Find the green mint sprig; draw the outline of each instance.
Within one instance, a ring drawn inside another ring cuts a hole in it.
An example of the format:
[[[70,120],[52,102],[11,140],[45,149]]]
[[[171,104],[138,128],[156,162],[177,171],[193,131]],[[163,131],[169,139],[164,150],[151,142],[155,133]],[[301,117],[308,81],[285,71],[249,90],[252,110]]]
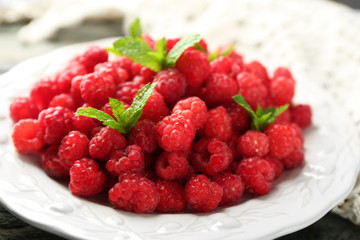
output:
[[[254,112],[250,105],[249,105],[241,94],[240,94],[233,96],[234,101],[244,108],[246,110],[250,117],[252,121],[251,123],[251,127],[253,130],[262,131],[269,125],[275,121],[277,116],[284,112],[284,111],[288,109],[289,105],[289,104],[284,105],[276,108],[272,107],[271,107],[264,109],[259,105],[258,104],[257,110],[258,111]]]
[[[229,57],[233,50],[234,50],[235,44],[233,44],[233,43],[229,45],[227,49],[225,49],[220,55],[220,53],[219,49],[218,49],[213,52],[209,54],[208,58],[210,62],[211,62],[220,56]]]
[[[190,34],[185,36],[178,42],[177,42],[167,55],[166,50],[166,39],[162,38],[156,42],[156,48],[154,51],[141,37],[141,31],[140,20],[136,19],[132,24],[130,28],[130,36],[121,38],[113,43],[113,48],[107,48],[107,51],[116,55],[124,55],[143,66],[147,67],[156,72],[158,72],[166,68],[171,68],[175,66],[176,62],[184,51],[188,48],[196,45],[202,38],[199,34]]]
[[[151,84],[149,83],[139,90],[136,95],[131,105],[128,109],[125,109],[124,104],[118,100],[113,98],[109,98],[109,103],[112,112],[115,118],[104,112],[100,110],[90,107],[78,110],[75,114],[97,119],[105,125],[117,130],[123,134],[128,134],[135,125],[143,113],[143,109],[148,99],[151,95],[155,87],[156,82]]]

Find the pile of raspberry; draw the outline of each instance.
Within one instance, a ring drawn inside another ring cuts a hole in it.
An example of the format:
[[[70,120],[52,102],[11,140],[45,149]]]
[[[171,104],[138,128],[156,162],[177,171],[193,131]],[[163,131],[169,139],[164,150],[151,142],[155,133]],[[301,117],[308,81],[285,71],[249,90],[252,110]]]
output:
[[[216,58],[210,62],[206,42],[202,39],[199,44],[201,48],[191,47],[184,51],[176,63],[175,67],[155,72],[123,56],[109,60],[107,50],[93,45],[82,54],[70,60],[62,70],[53,75],[42,78],[32,87],[29,96],[15,98],[10,107],[11,117],[15,123],[12,138],[16,150],[22,154],[35,154],[48,175],[57,179],[68,179],[70,191],[77,196],[88,197],[106,193],[110,202],[117,208],[138,213],[159,212],[180,212],[189,207],[196,211],[207,212],[239,200],[244,192],[255,195],[263,195],[269,193],[275,180],[281,175],[284,169],[291,169],[301,165],[304,160],[304,154],[302,130],[311,124],[311,108],[307,105],[299,105],[292,102],[295,90],[295,80],[287,68],[280,67],[270,76],[264,66],[258,61],[244,62],[243,57],[233,49],[229,55],[221,54],[225,47],[220,47]],[[148,83],[158,81],[155,89],[145,105],[141,118],[126,136],[92,118],[74,114],[79,109],[91,106],[112,115],[108,98],[115,98],[123,102],[126,108],[130,106],[138,90]],[[259,104],[263,109],[289,104],[289,108],[262,132],[251,129],[251,120],[247,111],[231,98],[240,93],[255,111]],[[179,39],[167,39],[167,52],[171,49]],[[145,41],[154,48],[154,41],[146,35]]]

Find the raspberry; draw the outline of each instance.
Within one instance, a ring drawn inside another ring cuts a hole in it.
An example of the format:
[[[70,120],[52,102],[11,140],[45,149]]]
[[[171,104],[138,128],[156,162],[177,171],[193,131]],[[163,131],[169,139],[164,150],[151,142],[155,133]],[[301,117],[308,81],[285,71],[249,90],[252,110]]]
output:
[[[277,77],[272,80],[270,84],[270,91],[272,100],[275,105],[278,106],[286,104],[290,104],[294,95],[295,89],[295,82],[293,79],[284,77]]]
[[[44,129],[45,133],[44,139],[47,144],[56,144],[60,143],[62,139],[67,133],[73,129],[72,120],[73,116],[73,112],[67,108],[61,107],[51,107],[40,112],[38,119],[41,127]]]
[[[264,133],[268,136],[269,142],[269,153],[270,157],[276,158],[279,159],[283,158],[289,155],[293,150],[295,145],[296,133],[294,129],[290,125],[286,124],[271,124],[265,129]]]
[[[96,120],[92,118],[80,115],[74,114],[72,118],[72,122],[75,130],[77,130],[87,135],[88,135],[91,133],[92,129],[96,127],[98,124]],[[82,109],[89,107],[87,104],[84,104],[84,105],[78,108],[77,110]]]
[[[69,188],[72,193],[77,196],[81,196],[90,197],[95,195],[102,191],[105,187],[106,176],[104,172],[100,168],[96,161],[92,159],[87,158],[83,158],[75,162],[70,169],[70,179]]]
[[[214,176],[227,169],[233,159],[232,155],[231,150],[227,145],[227,144],[223,142],[216,138],[206,139],[208,138],[202,138],[197,142],[193,144],[193,148],[194,152],[189,157],[192,164],[198,171]]]
[[[57,85],[54,81],[54,80],[49,77],[46,77],[35,83],[35,84],[31,90],[30,95],[30,101],[34,103],[39,110],[42,110],[46,108],[51,100],[54,96],[60,93],[59,91],[60,91]]]
[[[156,187],[154,183],[147,178],[143,177],[139,174],[135,174],[125,173],[119,177],[119,182],[115,184],[113,188],[110,189],[109,194],[109,199],[111,203],[120,208],[124,210],[139,213],[153,212],[156,208],[159,201],[159,198],[156,191]]]
[[[304,160],[304,152],[302,147],[297,147],[299,148],[295,148],[287,157],[280,159],[281,162],[284,166],[285,167],[289,169],[290,168],[294,168],[300,165],[301,165]]]
[[[123,173],[128,172],[139,172],[143,171],[145,166],[144,163],[144,155],[141,149],[142,148],[137,145],[128,145],[126,149],[124,150],[117,150],[116,153],[116,159],[114,155],[112,155],[112,159],[109,160],[106,165],[107,170],[112,173],[119,176]]]
[[[273,165],[266,160],[256,157],[251,158],[246,158],[241,160],[237,170],[237,174],[240,175],[242,180],[245,185],[246,189],[250,192],[255,193],[261,195],[267,194],[271,190],[272,184],[273,179],[274,181],[275,175]]]
[[[187,83],[189,85],[195,87],[202,85],[208,76],[210,72],[210,65],[207,56],[202,52],[198,50],[186,50],[180,57],[176,63],[176,69],[186,77]]]
[[[241,156],[238,150],[238,145],[239,135],[235,132],[234,131],[230,139],[226,141],[226,143],[230,149],[233,157],[233,159],[237,159],[237,158],[241,157]]]
[[[88,73],[89,73],[93,72],[95,65],[97,65],[99,63],[106,62],[108,59],[108,54],[106,50],[97,46],[90,46],[83,54],[81,57],[81,61],[82,61]]]
[[[115,92],[115,85],[112,79],[107,77],[104,77],[100,75],[95,72],[84,76],[82,81],[81,82],[80,87],[81,95],[85,102],[89,104],[91,106],[98,108],[102,107],[104,104],[108,102],[109,97],[113,97],[113,96]]]
[[[282,113],[276,117],[276,119],[274,123],[286,124],[291,122],[291,113],[289,108],[287,109]]]
[[[274,75],[273,78],[276,78],[281,76],[284,77],[294,79],[289,69],[284,67],[280,67],[278,68],[274,71]]]
[[[98,64],[97,64],[94,69],[94,71],[98,73],[101,76],[106,76],[112,79],[113,81],[116,85],[127,81],[129,79],[129,75],[127,71],[122,68],[118,67],[118,64],[114,62],[106,62]]]
[[[149,119],[156,123],[162,119],[166,116],[169,115],[169,110],[161,94],[160,95],[157,91],[153,91],[152,95],[149,97],[143,109],[143,113],[140,119]]]
[[[123,101],[124,103],[131,104],[135,96],[138,91],[142,86],[141,84],[132,82],[124,82],[126,83],[119,84],[117,88],[117,90],[115,96],[119,101]]]
[[[308,105],[304,105],[300,104],[298,105],[294,105],[290,107],[291,117],[291,121],[297,124],[299,127],[304,128],[309,127],[311,124],[311,118],[312,114],[311,107]]]
[[[207,176],[203,175],[199,175],[191,179],[186,183],[185,190],[185,196],[188,203],[193,209],[202,212],[208,212],[212,211],[217,208],[222,198],[223,193],[223,189],[215,182],[211,182]]]
[[[250,122],[251,124],[250,118],[246,110],[242,107],[236,103],[231,103],[224,105],[224,106],[231,118],[232,126],[235,132],[236,132],[240,134],[244,132],[250,128]]]
[[[228,75],[217,73],[213,73],[206,81],[206,100],[212,103],[220,103],[233,102],[232,96],[236,95],[238,92],[238,87],[237,83],[234,79],[227,76]]]
[[[227,141],[231,137],[232,133],[232,123],[231,118],[224,107],[223,106],[219,106],[219,107],[212,109],[208,111],[208,118],[203,127],[205,132],[207,136],[212,137],[217,137],[223,141]]]
[[[86,69],[85,68],[82,64],[78,63],[74,65],[65,69],[65,70],[60,73],[56,80],[56,83],[59,89],[59,92],[62,93],[69,93],[71,88],[72,80],[73,78],[77,76],[81,76],[87,73]]]
[[[83,100],[81,96],[80,85],[83,78],[83,76],[77,76],[73,78],[71,82],[70,94],[74,101],[76,106],[78,106],[82,105],[84,101]]]
[[[184,151],[189,150],[193,141],[196,132],[193,124],[182,116],[177,114],[173,114],[166,117],[156,124],[156,131],[158,135],[158,142],[161,147],[166,151]]]
[[[183,210],[186,206],[185,192],[184,187],[180,184],[174,181],[162,180],[158,180],[155,182],[157,194],[159,198],[159,201],[156,210],[160,212],[171,212],[169,213],[179,212]]]
[[[225,205],[238,200],[240,199],[243,193],[245,188],[240,176],[238,175],[232,174],[229,172],[225,172],[220,175],[216,176],[213,180],[223,189],[222,201],[221,199],[220,205]]]
[[[42,130],[38,121],[33,119],[23,119],[18,122],[14,125],[14,129],[12,134],[12,138],[14,145],[16,149],[19,153],[35,153],[41,149],[45,144],[44,139],[44,133]]]
[[[269,140],[267,136],[263,133],[258,131],[249,130],[243,135],[239,138],[238,145],[238,149],[240,153],[246,157],[261,157],[266,155],[269,151]]]
[[[175,152],[163,152],[158,158],[156,162],[155,168],[156,174],[160,177],[164,179],[170,180],[179,179],[183,177],[187,174],[189,166],[188,160],[184,154]]]
[[[116,65],[120,68],[124,69],[128,74],[129,75],[129,79],[133,77],[131,74],[131,69],[133,61],[128,57],[126,56],[121,56],[123,57],[119,57],[113,60],[115,61],[112,62],[116,63]]]
[[[181,38],[174,38],[173,39],[169,39],[165,40],[167,41],[166,47],[167,51],[167,53],[174,47],[176,43],[180,41]]]
[[[63,166],[68,168],[68,169],[73,165],[75,161],[80,159],[86,157],[88,153],[88,149],[89,141],[86,135],[83,134],[77,131],[71,131],[62,139],[61,144],[58,151],[58,155]]]
[[[201,128],[206,121],[207,119],[207,108],[205,102],[203,102],[200,98],[196,97],[190,97],[185,99],[184,99],[177,102],[173,109],[173,113],[179,114],[190,120],[193,124],[195,128],[196,129],[197,129]]]
[[[102,127],[100,131],[93,136],[89,143],[89,153],[92,158],[97,159],[103,159],[107,157],[113,150],[122,150],[126,145],[126,140],[122,134],[116,130],[108,127]]]
[[[144,41],[154,50],[156,49],[156,41],[148,34],[142,34],[142,36],[141,36]]]
[[[160,72],[155,75],[154,81],[157,82],[155,89],[158,92],[163,96],[165,101],[171,103],[173,103],[180,99],[185,93],[186,87],[186,80],[185,78],[178,70],[174,69],[167,69]]]
[[[245,71],[253,74],[259,78],[265,83],[269,81],[269,77],[266,69],[260,62],[256,61],[253,61],[245,65]]]
[[[156,137],[155,124],[151,120],[145,119],[146,120],[141,120],[137,122],[135,126],[131,129],[131,131],[128,136],[128,140],[129,144],[135,144],[139,145],[144,153],[153,153],[157,148],[157,141]]]
[[[233,61],[233,60],[227,57],[221,56],[220,56],[210,63],[211,69],[211,73],[219,73],[229,75],[232,69]]]
[[[14,122],[18,122],[19,120],[24,119],[30,118],[33,119],[37,119],[38,114],[39,112],[37,108],[31,101],[28,97],[15,97],[10,106],[10,116]]]
[[[290,123],[287,125],[289,125],[294,129],[296,134],[295,134],[297,139],[300,141],[300,146],[302,146],[304,142],[304,141],[301,128],[295,123]]]
[[[268,90],[260,78],[259,78],[255,75],[251,73],[244,72],[237,75],[237,80],[239,88],[239,93],[241,93],[245,99],[248,104],[254,109],[256,109],[258,103],[265,108],[264,104],[264,100],[268,95]]]
[[[42,166],[47,174],[52,177],[61,179],[66,178],[69,176],[69,169],[64,167],[60,162],[59,160],[58,153],[58,146],[56,145],[52,145],[44,151],[41,155],[41,158]]]
[[[275,175],[274,180],[280,177],[283,172],[284,168],[284,166],[282,162],[280,160],[272,158],[266,157],[265,156],[265,160],[266,160],[273,165]]]
[[[70,94],[62,93],[64,94],[60,94],[55,96],[54,97],[51,101],[50,100],[49,107],[54,107],[58,106],[70,109],[71,110],[75,110],[76,106],[74,101]]]
[[[141,78],[141,82],[145,84],[152,81],[156,72],[146,67],[139,64],[140,63],[133,62],[131,66],[131,68],[132,76],[134,77],[133,80],[134,81],[136,77],[140,77]]]

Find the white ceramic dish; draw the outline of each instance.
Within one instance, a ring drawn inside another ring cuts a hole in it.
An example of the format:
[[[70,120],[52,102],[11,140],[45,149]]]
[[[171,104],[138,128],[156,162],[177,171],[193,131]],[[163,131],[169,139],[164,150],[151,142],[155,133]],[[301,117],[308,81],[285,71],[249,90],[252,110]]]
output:
[[[2,204],[17,216],[37,227],[68,238],[83,239],[176,239],[272,239],[296,231],[315,222],[346,197],[354,185],[360,165],[360,144],[355,126],[351,123],[347,116],[329,95],[315,85],[298,78],[296,101],[312,104],[313,112],[313,126],[305,131],[306,162],[302,167],[285,173],[275,184],[271,193],[265,196],[242,200],[240,204],[220,209],[210,214],[195,214],[191,213],[175,214],[155,214],[139,215],[114,209],[110,206],[101,204],[105,199],[86,200],[72,196],[66,186],[48,177],[31,157],[17,154],[11,142],[12,123],[8,116],[8,107],[12,98],[19,95],[27,95],[32,84],[40,77],[55,71],[68,59],[84,50],[90,44],[72,45],[22,63],[0,77],[0,125],[1,129],[0,146],[0,199]],[[112,40],[95,43],[109,45]]]

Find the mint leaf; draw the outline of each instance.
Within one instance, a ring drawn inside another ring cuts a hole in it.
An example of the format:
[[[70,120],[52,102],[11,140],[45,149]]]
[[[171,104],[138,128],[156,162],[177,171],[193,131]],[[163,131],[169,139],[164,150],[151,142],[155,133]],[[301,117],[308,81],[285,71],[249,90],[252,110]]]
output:
[[[119,122],[118,122],[112,117],[106,113],[97,109],[91,107],[87,107],[87,108],[76,110],[78,111],[74,113],[76,114],[92,118],[94,118],[102,122],[103,124],[119,131],[123,133],[124,129]]]
[[[141,37],[142,31],[139,18],[138,18],[131,24],[130,29],[130,36],[135,38],[136,37]]]
[[[262,131],[269,125],[275,121],[277,116],[284,112],[284,111],[288,109],[289,105],[289,104],[284,105],[276,108],[272,107],[271,107],[264,109],[259,105],[258,104],[256,114],[253,110],[250,105],[249,105],[241,94],[237,94],[239,95],[233,96],[234,101],[244,108],[246,110],[250,117],[252,121],[251,125],[253,130]]]
[[[118,56],[121,56],[122,54],[113,48],[108,47],[104,49],[109,53],[111,53]]]
[[[206,49],[201,45],[198,43],[195,44],[195,49],[202,51],[203,53],[207,53]]]
[[[174,67],[176,62],[183,52],[188,48],[195,45],[195,44],[199,42],[202,38],[200,35],[201,34],[189,34],[184,37],[178,42],[175,45],[170,51],[167,56],[166,61],[166,67],[171,68],[173,68]]]
[[[162,66],[165,60],[166,54],[166,40],[167,39],[163,38],[159,40],[158,40],[156,44],[156,51],[150,52],[147,53],[153,57],[157,61],[158,61]]]
[[[118,40],[113,43],[114,49],[122,54],[127,56],[135,62],[139,63],[143,66],[147,67],[154,71],[159,72],[162,68],[161,64],[155,57],[150,55],[149,53],[153,51],[149,45],[142,39],[138,37],[134,38],[135,37],[125,37]]]
[[[221,56],[227,57],[231,54],[234,49],[235,45],[233,44],[234,43],[230,44],[228,48],[223,52],[222,51]]]
[[[118,121],[120,121],[120,117],[122,113],[126,110],[124,106],[124,103],[118,100],[113,98],[109,98],[109,104],[111,108],[111,110],[113,114],[117,120]]]

